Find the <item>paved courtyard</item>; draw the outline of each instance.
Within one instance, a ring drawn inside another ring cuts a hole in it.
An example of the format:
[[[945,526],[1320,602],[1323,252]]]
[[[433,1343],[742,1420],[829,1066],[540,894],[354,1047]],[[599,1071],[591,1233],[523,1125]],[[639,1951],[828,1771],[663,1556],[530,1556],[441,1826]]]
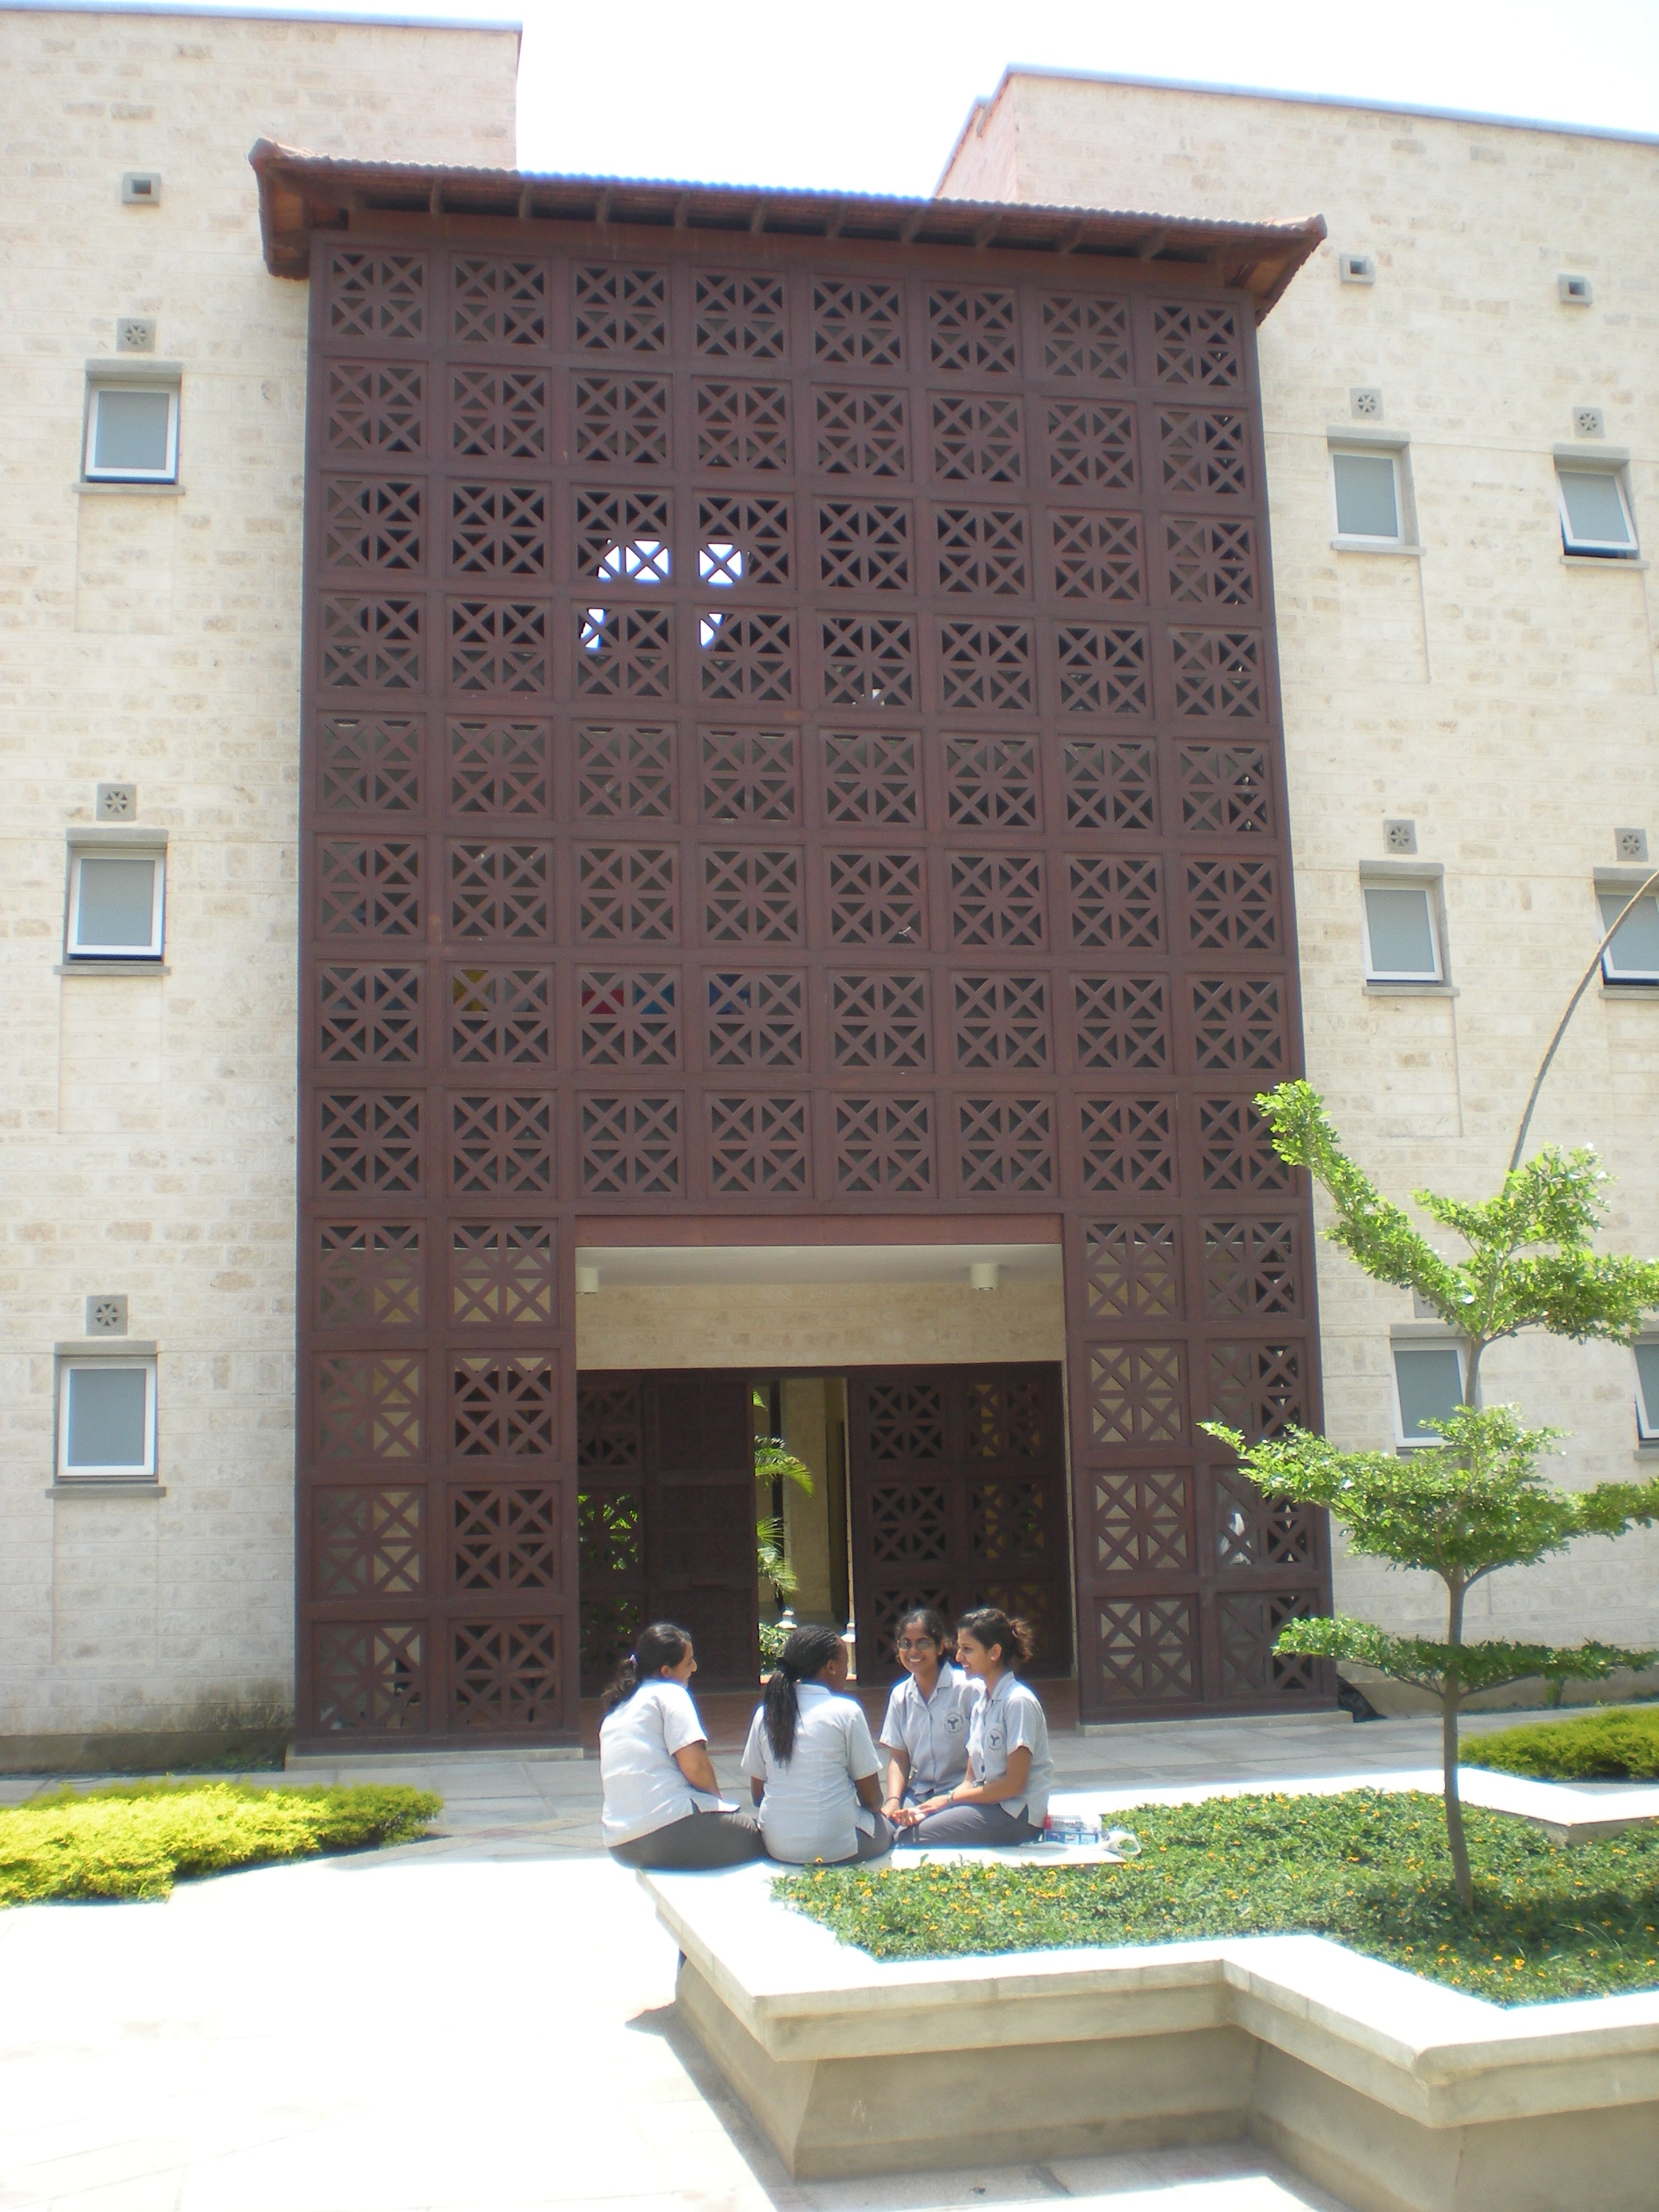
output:
[[[1057,1787],[1131,1790],[1352,1775],[1434,1766],[1439,1759],[1439,1723],[1433,1716],[1355,1724],[1342,1714],[1132,1724],[1097,1734],[1058,1730],[1052,1738]],[[438,1790],[446,1799],[445,1829],[458,1837],[495,1836],[539,1854],[585,1855],[599,1850],[599,1781],[596,1758],[469,1754],[450,1759],[307,1759],[290,1761],[288,1779],[321,1781],[395,1780]],[[747,1789],[738,1764],[744,1729],[727,1732],[710,1718],[715,1765],[727,1790],[747,1802]],[[1466,1717],[1464,1737],[1515,1723],[1514,1713]]]
[[[1070,2203],[1118,2212],[1345,2212],[1248,2146],[844,2184],[793,2185],[673,2016],[674,1952],[633,1879],[599,1852],[595,1761],[471,1755],[300,1766],[305,1777],[429,1781],[447,1800],[439,1839],[365,1857],[301,1863],[182,1886],[165,1905],[37,1906],[0,1914],[0,2212],[526,2212],[554,2206],[695,2212],[927,2212],[929,2208]],[[1434,1723],[1313,1717],[1131,1727],[1106,1736],[1057,1736],[1060,1786],[1162,1787],[1379,1771],[1431,1763]],[[727,1786],[737,1779],[734,1753],[716,1759]],[[39,1785],[7,1784],[9,1800]]]

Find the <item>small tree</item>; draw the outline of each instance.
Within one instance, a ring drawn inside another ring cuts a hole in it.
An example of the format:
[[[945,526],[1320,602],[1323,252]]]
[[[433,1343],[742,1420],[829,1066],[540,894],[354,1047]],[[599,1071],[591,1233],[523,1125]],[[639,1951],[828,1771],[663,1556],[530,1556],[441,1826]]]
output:
[[[757,1567],[759,1581],[772,1587],[775,1602],[781,1607],[793,1597],[799,1580],[787,1556],[785,1521],[776,1511],[762,1514],[757,1521]],[[812,1495],[813,1483],[810,1469],[781,1437],[757,1434],[753,1441],[756,1482],[768,1486],[769,1504],[775,1504],[781,1495],[782,1484],[787,1481],[805,1495]],[[766,1395],[757,1389],[751,1391],[751,1401],[757,1411],[769,1411]]]
[[[1473,1206],[1419,1190],[1416,1202],[1469,1248],[1464,1260],[1447,1261],[1342,1152],[1318,1093],[1297,1081],[1257,1097],[1280,1157],[1310,1171],[1334,1202],[1337,1218],[1326,1231],[1374,1279],[1415,1292],[1462,1340],[1464,1402],[1436,1428],[1443,1444],[1410,1454],[1339,1452],[1327,1439],[1292,1426],[1283,1437],[1251,1443],[1218,1424],[1204,1425],[1237,1454],[1243,1469],[1269,1497],[1324,1505],[1344,1526],[1352,1551],[1437,1575],[1448,1590],[1444,1641],[1405,1637],[1347,1617],[1294,1620],[1279,1636],[1280,1652],[1354,1661],[1431,1692],[1441,1705],[1445,1820],[1459,1898],[1468,1907],[1474,1896],[1457,1785],[1459,1710],[1470,1693],[1541,1674],[1553,1686],[1651,1663],[1654,1654],[1589,1643],[1570,1648],[1463,1639],[1468,1592],[1499,1568],[1534,1565],[1583,1535],[1614,1536],[1659,1519],[1659,1481],[1607,1483],[1576,1494],[1549,1487],[1534,1464],[1559,1432],[1524,1428],[1510,1406],[1476,1407],[1480,1360],[1488,1346],[1533,1328],[1577,1341],[1632,1341],[1645,1310],[1659,1304],[1659,1263],[1592,1252],[1607,1178],[1592,1152],[1547,1150],[1509,1173],[1497,1198]]]

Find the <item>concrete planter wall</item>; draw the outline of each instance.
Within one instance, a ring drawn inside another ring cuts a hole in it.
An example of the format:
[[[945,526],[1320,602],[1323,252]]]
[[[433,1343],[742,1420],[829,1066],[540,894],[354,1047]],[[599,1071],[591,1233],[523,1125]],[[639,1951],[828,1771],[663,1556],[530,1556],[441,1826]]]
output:
[[[678,2003],[705,2048],[798,2179],[908,2170],[1253,2138],[1363,2212],[1554,2212],[1577,2203],[1607,2212],[1651,2212],[1659,2168],[1659,1996],[1652,1993],[1508,2009],[1428,1984],[1316,1936],[1291,1936],[919,1962],[878,1963],[771,1899],[775,1869],[757,1866],[716,1875],[641,1876],[684,1956]]]

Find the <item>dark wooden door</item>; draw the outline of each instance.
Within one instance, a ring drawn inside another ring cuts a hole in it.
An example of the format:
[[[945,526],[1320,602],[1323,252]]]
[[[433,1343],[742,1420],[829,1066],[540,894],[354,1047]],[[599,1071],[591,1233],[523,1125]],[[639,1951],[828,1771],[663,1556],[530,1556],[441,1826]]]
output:
[[[755,1488],[749,1380],[743,1373],[671,1372],[589,1372],[578,1378],[579,1562],[582,1693],[597,1694],[643,1622],[665,1619],[690,1631],[696,1648],[701,1687],[752,1688],[758,1675]]]
[[[1023,1364],[857,1370],[848,1376],[851,1528],[860,1680],[879,1682],[895,1673],[891,1647],[896,1621],[912,1606],[935,1606],[951,1619],[976,1605],[992,1603],[1029,1621],[1037,1634],[1030,1670],[1048,1676],[1071,1673],[1073,1639],[1060,1371],[1057,1364]]]

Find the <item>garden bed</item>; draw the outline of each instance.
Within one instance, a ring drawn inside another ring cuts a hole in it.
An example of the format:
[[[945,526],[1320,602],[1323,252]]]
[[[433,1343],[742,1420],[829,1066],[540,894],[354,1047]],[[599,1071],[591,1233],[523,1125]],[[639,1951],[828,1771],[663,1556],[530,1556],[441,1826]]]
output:
[[[778,1880],[774,1893],[876,1960],[912,1960],[1295,1933],[1326,1936],[1364,1954],[1462,1991],[1507,2005],[1659,1988],[1659,1833],[1650,1826],[1563,1852],[1524,1823],[1471,1808],[1465,1812],[1478,1898],[1472,1915],[1457,1904],[1438,1798],[1360,1790],[1336,1797],[1255,1796],[1140,1808],[1125,1816],[1144,1844],[1141,1857],[1120,1866],[1060,1867],[951,1864],[823,1869]]]
[[[0,1813],[0,1905],[52,1901],[164,1899],[178,1879],[314,1855],[416,1840],[442,1808],[440,1796],[400,1786],[283,1789],[239,1784],[161,1782],[121,1784],[83,1793],[57,1790]]]

